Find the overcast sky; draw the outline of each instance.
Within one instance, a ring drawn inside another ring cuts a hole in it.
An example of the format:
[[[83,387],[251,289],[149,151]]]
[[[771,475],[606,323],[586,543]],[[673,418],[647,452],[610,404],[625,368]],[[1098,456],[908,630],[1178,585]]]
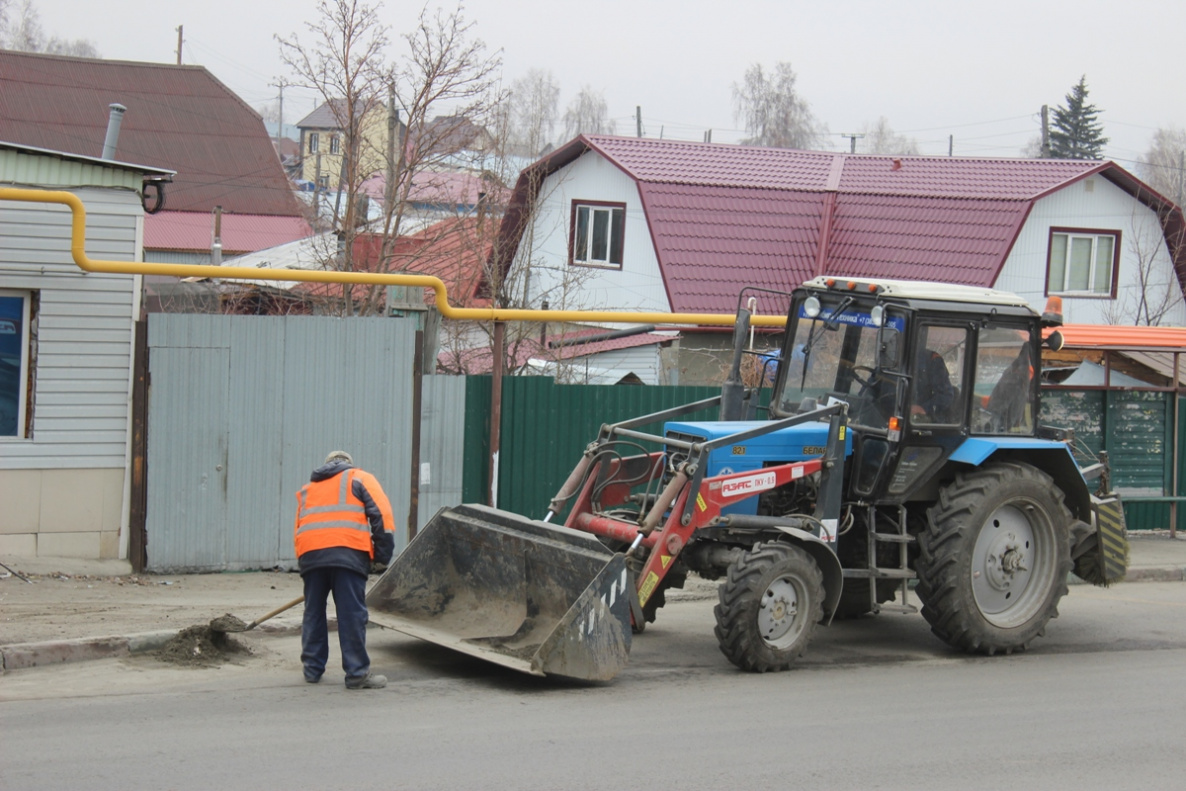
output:
[[[583,85],[603,93],[620,134],[635,134],[635,106],[642,108],[645,135],[699,141],[712,128],[714,142],[737,142],[744,133],[733,114],[732,88],[750,64],[789,61],[798,75],[798,87],[818,119],[830,128],[830,148],[848,151],[848,134],[884,115],[895,131],[917,139],[923,154],[947,155],[949,134],[957,156],[1018,156],[1027,142],[1038,136],[1040,106],[1060,104],[1083,74],[1110,141],[1106,154],[1132,170],[1157,127],[1186,126],[1186,91],[1182,86],[1182,34],[1186,27],[1186,3],[1179,0],[1080,0],[1076,3],[1014,0],[974,3],[957,0],[853,0],[809,3],[790,0],[618,0],[466,0],[465,12],[490,50],[501,50],[507,83],[534,67],[552,71],[561,86],[561,109]],[[184,25],[183,63],[203,65],[255,108],[275,100],[277,91],[268,84],[286,76],[273,34],[308,36],[303,23],[315,19],[316,0],[100,0],[33,0],[46,35],[90,39],[104,58],[176,63],[177,25]],[[422,3],[386,0],[380,10],[396,41],[413,26]],[[286,90],[285,120],[291,122],[313,110],[314,98]]]

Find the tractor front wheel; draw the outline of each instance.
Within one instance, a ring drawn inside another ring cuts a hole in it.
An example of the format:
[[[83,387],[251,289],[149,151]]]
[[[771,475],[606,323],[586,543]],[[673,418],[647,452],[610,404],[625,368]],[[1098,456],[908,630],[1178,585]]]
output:
[[[999,463],[959,475],[954,482],[940,492],[939,501],[928,510],[929,527],[919,535],[918,594],[923,604],[922,613],[938,637],[960,650],[991,655],[1024,650],[1034,637],[1041,635],[1067,589],[1067,576],[1071,567],[1069,527],[1073,520],[1059,489],[1048,475],[1025,463]]]
[[[721,651],[736,667],[753,672],[783,671],[805,651],[822,616],[824,593],[822,573],[814,559],[803,550],[789,543],[774,542],[756,545],[730,566],[726,580],[719,589],[719,601],[714,611],[717,623],[715,631]]]

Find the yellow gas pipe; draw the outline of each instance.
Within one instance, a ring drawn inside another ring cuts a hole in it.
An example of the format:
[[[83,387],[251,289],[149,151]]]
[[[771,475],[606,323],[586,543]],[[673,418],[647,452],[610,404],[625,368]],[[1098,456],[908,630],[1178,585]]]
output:
[[[435,305],[443,317],[454,320],[660,324],[673,325],[711,325],[732,326],[737,318],[731,314],[713,314],[572,310],[544,310],[489,308],[460,308],[449,305],[445,284],[439,278],[427,275],[262,268],[93,260],[85,252],[86,211],[82,200],[71,192],[20,188],[0,188],[0,200],[60,204],[68,207],[72,213],[71,254],[77,266],[88,272],[184,277],[412,286],[433,289],[435,296]],[[751,323],[758,326],[785,326],[785,316],[754,316]]]

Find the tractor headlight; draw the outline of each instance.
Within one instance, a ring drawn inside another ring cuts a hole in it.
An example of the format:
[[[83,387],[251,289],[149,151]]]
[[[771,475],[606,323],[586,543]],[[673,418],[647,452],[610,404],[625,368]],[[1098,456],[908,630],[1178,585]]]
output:
[[[803,308],[804,314],[808,317],[813,319],[819,316],[821,309],[821,304],[818,298],[814,296],[809,296],[804,302]]]
[[[875,305],[870,312],[870,319],[872,324],[877,327],[882,327],[884,324],[884,307],[881,305]]]

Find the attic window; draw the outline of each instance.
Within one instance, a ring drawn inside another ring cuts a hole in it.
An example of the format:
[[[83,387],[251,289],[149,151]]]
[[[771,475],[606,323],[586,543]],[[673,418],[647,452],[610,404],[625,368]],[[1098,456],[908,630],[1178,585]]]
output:
[[[621,269],[623,261],[625,204],[582,202],[574,201],[571,234],[572,244],[570,261],[574,265]]]
[[[1052,229],[1049,244],[1047,294],[1070,296],[1109,298],[1115,295],[1115,279],[1119,254],[1120,232],[1107,231],[1064,229]]]

